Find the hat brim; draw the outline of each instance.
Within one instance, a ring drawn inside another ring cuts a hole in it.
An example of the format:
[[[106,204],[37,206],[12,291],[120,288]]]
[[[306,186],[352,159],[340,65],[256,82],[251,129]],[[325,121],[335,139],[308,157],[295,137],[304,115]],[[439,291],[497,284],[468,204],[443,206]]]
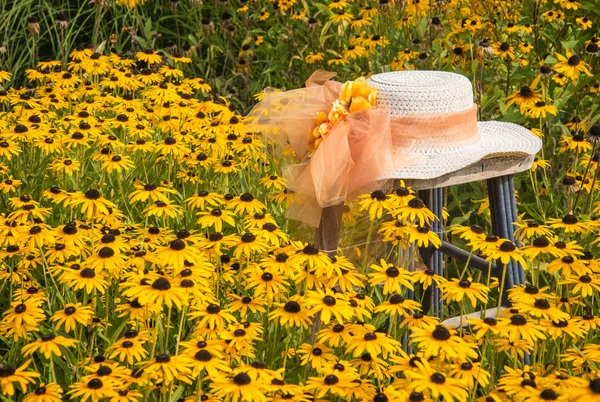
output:
[[[485,122],[478,122],[478,128],[480,139],[475,143],[458,148],[427,150],[429,149],[418,149],[414,152],[420,156],[414,164],[384,175],[379,179],[433,179],[449,173],[457,171],[483,159],[506,156],[523,156],[534,155],[542,148],[542,141],[526,128],[516,124],[507,122],[489,121]]]

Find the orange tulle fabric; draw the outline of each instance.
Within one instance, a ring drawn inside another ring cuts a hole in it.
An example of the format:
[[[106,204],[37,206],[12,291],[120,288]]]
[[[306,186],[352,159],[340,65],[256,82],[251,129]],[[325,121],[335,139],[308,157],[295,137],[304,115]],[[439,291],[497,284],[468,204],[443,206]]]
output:
[[[262,100],[255,106],[246,119],[250,131],[259,132],[279,146],[279,150],[273,149],[274,158],[282,158],[290,148],[294,151],[295,161],[286,168],[284,176],[288,182],[288,189],[296,193],[295,199],[287,213],[289,218],[299,220],[315,227],[319,225],[323,208],[351,201],[360,194],[389,185],[389,180],[381,181],[380,177],[389,177],[393,172],[417,162],[420,157],[413,150],[414,146],[424,140],[434,145],[444,142],[469,142],[478,140],[476,116],[476,108],[453,115],[414,116],[391,119],[388,106],[379,105],[369,110],[351,113],[335,124],[314,152],[310,152],[309,139],[318,112],[328,113],[339,94],[343,84],[332,80],[335,73],[316,71],[306,83],[306,88],[281,92],[267,92]]]

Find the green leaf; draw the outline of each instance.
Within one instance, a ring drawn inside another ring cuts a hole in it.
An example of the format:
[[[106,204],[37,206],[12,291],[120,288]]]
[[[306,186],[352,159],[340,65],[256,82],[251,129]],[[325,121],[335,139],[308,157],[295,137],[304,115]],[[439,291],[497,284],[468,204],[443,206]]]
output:
[[[470,211],[465,214],[465,215],[453,218],[448,228],[450,228],[461,225],[469,220],[473,211]]]
[[[579,40],[573,40],[569,41],[561,41],[560,43],[562,44],[564,49],[576,49],[578,48]]]
[[[170,399],[171,402],[175,402],[179,400],[185,389],[185,387],[180,385],[172,395]]]
[[[544,61],[545,64],[554,64],[558,63],[558,59],[553,55],[549,55]]]
[[[148,43],[145,39],[139,36],[135,35],[134,38],[137,43],[143,48],[147,48],[148,47],[147,43]]]
[[[144,35],[146,39],[148,39],[152,37],[152,19],[150,18],[148,18],[144,26]]]

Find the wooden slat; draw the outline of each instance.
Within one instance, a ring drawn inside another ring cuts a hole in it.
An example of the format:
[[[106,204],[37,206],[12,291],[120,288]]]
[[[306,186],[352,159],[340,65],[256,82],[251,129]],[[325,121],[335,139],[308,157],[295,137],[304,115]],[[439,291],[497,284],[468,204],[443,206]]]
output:
[[[406,186],[410,186],[415,190],[421,190],[444,187],[472,182],[518,173],[530,169],[534,160],[535,156],[508,157],[501,157],[485,159],[454,172],[432,179],[403,179]]]
[[[468,318],[474,318],[479,319],[485,317],[490,317],[495,318],[498,312],[498,308],[495,307],[484,310],[484,314],[480,314],[483,312],[475,312],[468,314],[463,315],[461,320],[461,316],[452,317],[445,320],[440,323],[448,328],[453,328],[468,327],[469,325],[467,321]],[[500,311],[504,310],[505,308],[501,306]]]

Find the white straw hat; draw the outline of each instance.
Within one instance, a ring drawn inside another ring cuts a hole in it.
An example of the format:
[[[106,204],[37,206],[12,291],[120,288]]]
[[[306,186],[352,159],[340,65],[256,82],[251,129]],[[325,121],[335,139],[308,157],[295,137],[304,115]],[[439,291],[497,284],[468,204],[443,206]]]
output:
[[[466,142],[462,141],[456,142],[430,141],[426,132],[415,141],[412,152],[420,156],[417,162],[387,174],[379,179],[432,179],[468,166],[486,158],[506,156],[521,156],[534,155],[542,148],[542,141],[526,128],[510,122],[487,121],[477,123],[479,137]],[[402,71],[377,74],[368,79],[369,83],[377,89],[377,105],[388,105],[392,119],[412,116],[457,113],[473,108],[473,95],[472,84],[466,77],[454,73],[435,71]]]

